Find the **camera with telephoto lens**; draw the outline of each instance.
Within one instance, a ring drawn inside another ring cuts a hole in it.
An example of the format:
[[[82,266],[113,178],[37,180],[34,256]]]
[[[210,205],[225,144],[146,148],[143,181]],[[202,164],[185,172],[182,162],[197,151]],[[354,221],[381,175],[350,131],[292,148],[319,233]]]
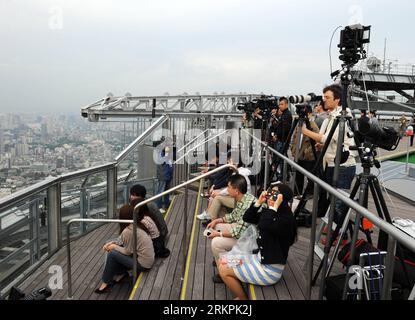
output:
[[[297,95],[289,96],[289,99],[290,103],[295,104],[303,104],[309,102],[313,102],[322,101],[323,99],[323,97],[321,96],[317,96],[317,95],[313,93],[310,93],[306,95]]]
[[[396,149],[399,143],[401,138],[396,130],[392,127],[381,127],[378,125],[371,123],[369,119],[363,117],[358,120],[358,129],[356,133],[356,138],[361,142],[365,141],[371,143],[376,146],[385,150],[392,151]]]
[[[237,105],[237,109],[241,111],[243,111],[248,114],[253,113],[255,111],[256,107],[256,103],[253,101],[247,101],[249,102],[240,103]]]
[[[307,118],[308,114],[312,112],[312,109],[310,105],[308,104],[299,104],[295,106],[296,108],[296,114],[297,114],[299,118]]]

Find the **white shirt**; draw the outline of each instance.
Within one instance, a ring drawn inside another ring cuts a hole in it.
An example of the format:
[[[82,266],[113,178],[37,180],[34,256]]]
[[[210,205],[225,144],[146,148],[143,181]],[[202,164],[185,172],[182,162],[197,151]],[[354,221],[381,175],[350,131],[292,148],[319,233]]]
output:
[[[336,156],[338,136],[339,136],[339,126],[337,126],[323,159],[323,166],[334,167],[335,163],[334,161]],[[341,105],[334,110],[330,112],[328,118],[324,120],[324,121],[320,129],[320,132],[323,136],[321,143],[325,143],[332,127],[334,122],[335,118],[341,114],[342,109]],[[355,157],[358,155],[356,151],[349,151],[349,146],[354,146],[355,142],[353,138],[349,138],[346,133],[350,130],[346,124],[345,129],[344,141],[343,145],[345,151],[351,152],[346,162],[340,165],[347,167],[356,165]],[[349,108],[346,108],[347,115],[352,116],[351,112]]]

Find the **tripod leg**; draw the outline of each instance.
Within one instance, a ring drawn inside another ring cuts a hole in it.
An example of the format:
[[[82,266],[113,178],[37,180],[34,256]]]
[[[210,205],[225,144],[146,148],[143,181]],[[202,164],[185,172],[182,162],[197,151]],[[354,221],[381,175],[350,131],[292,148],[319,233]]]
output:
[[[377,211],[382,213],[382,214],[381,218],[385,220],[390,223],[392,223],[392,222],[389,211],[386,205],[386,203],[381,190],[378,179],[375,177],[373,177],[372,182],[373,188],[376,194],[376,196],[380,205],[381,211]],[[387,248],[388,239],[388,235],[384,232],[382,230],[379,232],[378,247],[378,248],[382,250],[386,250]]]
[[[356,195],[360,185],[360,176],[358,176],[355,184],[351,192],[350,197],[352,199],[354,199],[355,195]],[[330,244],[330,249],[339,232],[340,228],[341,227],[337,226],[329,240]],[[314,285],[317,280],[318,277],[322,267],[322,261],[321,261],[319,266],[313,279],[312,285]],[[333,258],[330,262],[327,271],[327,275],[329,274],[332,268],[332,263],[333,265],[335,257],[337,253],[336,250],[334,254],[333,253]],[[349,209],[347,215],[348,220],[350,217],[351,210]],[[343,230],[341,235],[342,237],[345,231],[345,226],[341,229]],[[348,221],[345,218],[344,221]]]
[[[339,119],[337,117],[334,121],[329,133],[326,139],[326,141],[323,147],[311,173],[315,175],[319,172],[322,167],[323,158],[332,138],[337,127],[339,123]],[[307,201],[305,194],[310,182],[307,182],[307,186],[303,192],[300,202],[297,207],[294,213],[294,216],[297,217],[299,213],[304,207]]]
[[[351,242],[350,256],[348,261],[346,265],[346,277],[344,286],[343,291],[343,300],[345,300],[347,295],[348,284],[350,277],[349,271],[351,266],[352,266],[355,258],[355,243],[356,243],[359,231],[359,226],[361,218],[361,214],[358,212],[356,212],[355,221],[355,226]],[[368,196],[368,180],[365,176],[361,176],[360,182],[359,205],[363,206],[367,200]],[[361,175],[365,175],[365,168],[363,174]]]
[[[336,230],[335,231],[338,235],[338,240],[333,253],[329,264],[327,270],[326,274],[326,278],[328,277],[332,269],[336,257],[340,247],[341,240],[347,231],[349,227],[351,228],[350,218],[352,210],[349,208],[345,217],[342,224],[341,228],[341,230],[339,225],[336,226]],[[355,184],[352,190],[350,195],[350,199],[354,199],[359,189],[361,179],[360,176],[358,176]],[[333,237],[330,240],[331,246],[336,238],[333,238]]]

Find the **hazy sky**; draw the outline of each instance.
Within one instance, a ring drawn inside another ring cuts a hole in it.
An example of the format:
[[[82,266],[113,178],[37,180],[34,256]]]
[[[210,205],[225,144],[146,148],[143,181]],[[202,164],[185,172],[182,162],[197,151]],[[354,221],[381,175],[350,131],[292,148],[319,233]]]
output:
[[[0,112],[78,113],[82,107],[97,100],[110,92],[117,96],[130,92],[134,95],[148,95],[192,93],[210,94],[214,92],[236,93],[243,92],[281,95],[314,92],[319,93],[324,85],[330,83],[329,42],[335,28],[359,22],[365,25],[372,25],[370,51],[383,59],[384,38],[387,38],[387,58],[398,59],[400,63],[415,63],[415,42],[413,38],[415,1],[406,0],[384,1],[375,0],[353,1],[303,0],[299,1],[257,0],[86,0],[0,0]],[[338,51],[339,31],[332,40],[333,68],[339,68]]]

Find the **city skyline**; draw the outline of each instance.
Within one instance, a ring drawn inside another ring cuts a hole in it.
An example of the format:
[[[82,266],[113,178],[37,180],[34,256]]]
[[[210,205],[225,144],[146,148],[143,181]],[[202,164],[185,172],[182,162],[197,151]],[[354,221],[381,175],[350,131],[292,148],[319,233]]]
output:
[[[91,123],[82,117],[58,115],[47,116],[16,114],[0,114],[0,198],[22,189],[51,176],[56,176],[101,164],[107,161],[112,161],[117,154],[137,136],[138,124],[125,124],[121,122],[99,123]]]

